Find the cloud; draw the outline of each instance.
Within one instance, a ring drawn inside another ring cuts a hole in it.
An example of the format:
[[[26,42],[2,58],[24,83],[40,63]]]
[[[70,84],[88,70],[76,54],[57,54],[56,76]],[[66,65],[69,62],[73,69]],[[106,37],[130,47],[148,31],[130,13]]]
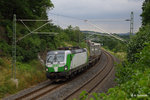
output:
[[[141,14],[142,10],[141,11],[142,4],[144,0],[52,0],[52,1],[54,4],[55,8],[51,11],[49,12],[57,13],[63,15],[71,16],[79,18],[88,19],[118,19],[123,18],[121,19],[129,18],[130,16],[130,12],[133,11],[137,17],[135,17],[138,22],[134,21],[138,24],[139,27],[140,22],[139,24],[140,19],[139,15]],[[108,24],[107,26],[109,26]],[[127,25],[126,27],[128,27]],[[114,30],[116,30],[115,28]],[[125,31],[124,29],[123,31]]]

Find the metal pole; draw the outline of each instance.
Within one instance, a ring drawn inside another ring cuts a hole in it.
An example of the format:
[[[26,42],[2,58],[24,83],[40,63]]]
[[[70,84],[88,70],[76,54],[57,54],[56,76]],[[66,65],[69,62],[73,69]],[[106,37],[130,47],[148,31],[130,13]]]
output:
[[[133,34],[133,28],[134,16],[133,12],[131,12],[130,18],[131,16],[130,23],[130,38]]]
[[[12,48],[12,78],[15,78],[16,80],[16,16],[14,13],[13,20],[13,35]]]
[[[80,45],[80,33],[78,31],[78,45]]]
[[[21,21],[26,28],[27,28],[30,33],[26,34],[26,35],[19,39],[20,40],[24,38],[32,33],[38,33],[40,32],[35,32],[46,25],[50,23],[51,20],[39,20],[25,19],[20,19],[17,21]],[[13,33],[12,48],[12,79],[16,79],[16,48],[17,43],[16,36],[16,23],[17,19],[16,18],[16,14],[14,14],[13,17]],[[47,21],[47,22],[36,29],[32,31],[27,27],[23,21]],[[45,34],[48,34],[46,31]],[[14,81],[16,82],[18,81],[16,80]],[[53,32],[49,33],[52,34],[52,33]],[[59,33],[54,33],[57,34]],[[15,83],[17,84],[19,83]]]
[[[133,32],[134,26],[133,27],[134,23],[133,25],[134,22],[134,14],[135,13],[131,12],[131,34],[133,35],[134,30]]]
[[[14,40],[15,44],[15,67],[14,65],[15,69],[14,67],[15,71],[15,74],[14,72],[15,76],[14,76],[16,80],[16,15],[14,15],[15,21],[14,25],[15,23],[14,27],[15,37],[15,42]]]

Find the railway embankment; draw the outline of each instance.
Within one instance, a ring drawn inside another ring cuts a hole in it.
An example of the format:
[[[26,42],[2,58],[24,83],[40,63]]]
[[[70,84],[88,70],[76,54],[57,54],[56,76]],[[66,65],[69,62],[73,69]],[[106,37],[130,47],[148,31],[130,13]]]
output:
[[[44,99],[51,100],[55,99],[56,100],[69,99],[78,98],[80,93],[83,91],[87,91],[88,93],[89,94],[93,92],[104,92],[108,90],[108,88],[112,87],[115,85],[114,80],[115,76],[114,67],[114,61],[115,59],[109,53],[105,52],[103,52],[100,59],[94,66],[87,70],[83,73],[81,73],[72,79],[69,80],[65,82],[57,83],[52,83],[49,81],[51,83],[43,83],[43,86],[41,85],[36,86],[32,88],[25,90],[24,90],[17,94],[10,97],[4,99],[6,100],[10,98],[18,100],[21,99],[27,100],[30,99]]]

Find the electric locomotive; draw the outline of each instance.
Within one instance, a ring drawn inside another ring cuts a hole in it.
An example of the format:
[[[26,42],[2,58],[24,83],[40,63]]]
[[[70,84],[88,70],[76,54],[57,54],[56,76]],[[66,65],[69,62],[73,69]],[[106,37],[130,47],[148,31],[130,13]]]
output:
[[[70,78],[68,77],[75,73],[79,72],[82,68],[88,65],[88,60],[87,49],[85,48],[65,48],[65,49],[53,51],[49,51],[47,54],[46,63],[46,74],[47,78],[54,80],[55,79],[63,79]]]
[[[59,48],[59,50],[54,51],[50,51],[47,53],[46,64],[46,74],[47,78],[48,78],[55,81],[56,80],[60,79],[61,80],[65,80],[72,77],[73,76],[82,71],[92,66],[97,63],[97,62],[100,58],[101,52],[101,45],[98,43],[96,43],[89,41],[88,42],[90,52],[90,56],[88,57],[87,49],[86,48],[72,47]]]

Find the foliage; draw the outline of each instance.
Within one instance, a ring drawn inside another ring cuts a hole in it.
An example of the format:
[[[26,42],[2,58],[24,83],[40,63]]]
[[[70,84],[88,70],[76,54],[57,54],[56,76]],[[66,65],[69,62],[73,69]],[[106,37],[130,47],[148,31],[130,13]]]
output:
[[[13,34],[12,27],[12,19],[14,12],[17,16],[17,19],[48,19],[47,16],[46,10],[49,9],[53,8],[53,5],[51,1],[49,0],[26,0],[22,1],[18,0],[1,0],[0,2],[0,6],[4,9],[0,9],[0,19],[5,18],[0,24],[0,50],[5,57],[5,55],[9,56],[11,55],[12,43]],[[38,30],[38,32],[51,32],[60,33],[57,35],[46,35],[32,34],[21,40],[17,42],[17,61],[21,61],[26,62],[37,58],[37,54],[40,52],[42,52],[50,50],[54,50],[58,48],[59,47],[65,46],[64,42],[68,42],[73,43],[70,45],[76,46],[81,44],[82,48],[83,46],[83,44],[81,43],[77,44],[76,42],[80,41],[79,40],[78,36],[80,36],[80,38],[83,38],[85,36],[80,32],[78,27],[74,27],[70,26],[66,29],[62,29],[58,26],[54,25],[53,23],[49,23],[44,27]],[[16,32],[17,36],[17,40],[22,37],[28,34],[29,33],[27,29],[24,27],[22,23],[18,22],[17,23],[17,28]],[[25,23],[29,28],[31,31],[36,29],[36,28],[41,26],[42,25],[46,23],[42,22],[25,22]],[[9,5],[9,9],[8,7]]]
[[[29,64],[25,63],[17,62],[16,74],[16,78],[19,80],[19,84],[17,89],[16,86],[11,80],[12,76],[11,69],[11,65],[9,64],[11,64],[10,60],[4,59],[5,58],[0,58],[0,61],[7,62],[7,66],[5,63],[5,65],[0,65],[0,99],[1,98],[5,96],[7,96],[11,94],[13,94],[23,89],[25,89],[35,84],[39,84],[38,83],[43,81],[46,80],[45,72],[44,69],[45,69],[44,66],[43,66],[38,62],[37,61],[37,60],[30,61]],[[2,66],[2,69],[1,67]]]
[[[132,37],[132,38],[129,43],[127,47],[128,48],[127,51],[127,55],[128,61],[133,62],[135,62],[140,58],[136,56],[136,53],[139,53],[145,46],[145,44],[143,43],[150,41],[150,32],[149,28],[150,30],[150,25],[145,25],[147,26],[142,27],[136,35]]]
[[[103,37],[99,40],[104,41],[102,43],[104,47],[105,48],[110,50],[116,53],[117,52],[125,52],[126,51],[126,47],[125,43],[122,42],[113,38],[109,37]],[[101,42],[100,41],[100,43],[101,43]]]
[[[138,58],[139,59],[140,58],[136,57],[136,53],[139,53],[144,47],[145,46],[144,43],[150,41],[150,29],[149,31],[150,27],[150,0],[145,0],[143,3],[142,11],[143,9],[143,11],[141,15],[142,19],[142,23],[143,25],[140,29],[138,33],[133,37],[132,38],[128,46],[127,53],[127,55],[128,61],[132,62],[136,62]]]
[[[118,59],[119,59],[120,62],[122,62],[126,60],[126,55],[128,54],[124,51],[119,52],[118,50],[118,52],[114,52],[108,49],[106,49],[102,47],[102,49],[106,50],[108,52],[113,55]]]
[[[79,100],[83,100],[87,99],[88,95],[87,97],[88,93],[86,91],[82,91],[82,93],[81,93],[79,98],[81,99]]]
[[[150,24],[150,0],[145,0],[143,4],[142,11],[143,9],[142,15],[141,13],[142,19],[142,24],[145,25]]]
[[[0,66],[3,66],[4,64],[4,62],[2,58],[0,58]]]
[[[63,29],[58,26],[53,24],[54,23],[50,23],[38,30],[38,32],[54,32],[59,34],[57,35],[31,34],[29,35],[25,38],[17,42],[17,65],[16,74],[17,78],[19,81],[19,86],[16,90],[15,84],[10,80],[12,76],[11,72],[11,66],[10,61],[7,61],[2,58],[0,58],[0,98],[17,92],[21,90],[36,84],[46,79],[45,75],[44,66],[43,66],[37,62],[37,57],[38,53],[44,52],[57,49],[58,47],[62,47],[70,45],[73,46],[77,46],[86,47],[86,45],[83,41],[79,41],[80,38],[81,40],[85,38],[83,33],[81,33],[79,28],[70,26],[68,28],[64,29]],[[51,0],[19,0],[0,0],[0,7],[3,9],[0,9],[0,21],[1,19],[0,26],[0,55],[1,57],[5,57],[5,56],[9,58],[12,54],[12,47],[13,29],[13,25],[12,21],[13,17],[13,14],[16,14],[17,19],[43,19],[48,20],[46,10],[49,9],[53,8],[53,4],[52,4]],[[22,23],[17,21],[16,25],[17,27],[16,34],[17,40],[22,37],[28,34],[29,32],[23,25]],[[29,28],[32,31],[44,24],[46,23],[42,22],[24,22]]]
[[[97,94],[99,98],[99,99],[108,100],[149,100],[150,96],[150,85],[149,87],[150,81],[150,29],[150,12],[149,14],[150,8],[150,2],[149,0],[145,0],[143,4],[143,11],[141,15],[142,17],[142,21],[143,25],[140,29],[138,33],[134,36],[133,36],[128,45],[127,51],[127,55],[128,61],[125,61],[122,66],[120,65],[115,69],[117,70],[116,74],[118,86],[114,87],[116,88],[109,89],[109,90],[106,94],[102,93],[103,94]]]
[[[0,49],[2,53],[1,56],[5,56],[9,54],[10,54],[11,46],[6,43],[6,41],[2,40],[0,40]]]
[[[83,31],[86,35],[87,39],[90,38],[94,39],[92,41],[96,42],[101,44],[105,49],[110,50],[116,53],[119,52],[125,52],[126,50],[126,44],[123,42],[114,38],[115,37],[107,36],[109,35],[102,33],[104,34],[97,32],[87,31]],[[102,35],[97,35],[100,34]],[[92,34],[94,35],[91,35]]]
[[[116,87],[115,89],[118,89],[119,87],[119,92],[121,89],[121,91],[123,90],[126,94],[128,99],[131,98],[137,98],[135,99],[141,98],[140,95],[147,95],[147,96],[142,98],[145,98],[149,98],[150,96],[150,86],[149,88],[150,80],[150,75],[149,77],[150,69],[150,64],[149,60],[150,56],[150,43],[145,43],[144,42],[145,46],[141,52],[136,54],[139,58],[136,62],[132,64],[128,62],[127,61],[124,65],[124,67],[122,66],[118,66],[121,68],[117,68],[117,75],[116,73],[117,79],[117,83],[119,84],[118,88]]]
[[[12,38],[13,34],[12,29],[13,29],[12,22],[13,13],[17,15],[17,19],[48,19],[47,16],[46,10],[54,7],[50,0],[31,0],[33,1],[27,0],[22,0],[24,1],[16,0],[0,0],[0,5],[2,9],[0,9],[0,21],[1,19],[0,28],[0,50],[4,56],[5,55],[10,56],[11,54]],[[44,37],[43,39],[39,39],[42,38],[38,35],[34,35],[33,37],[29,36],[28,38],[24,39],[21,41],[17,42],[17,59],[20,61],[28,61],[34,58],[36,58],[38,52],[41,51],[46,48],[46,44],[43,45],[42,43],[46,43]],[[28,34],[28,32],[22,24],[18,22],[17,25],[17,31],[16,29],[17,36],[17,40],[27,34]],[[36,22],[34,23],[25,23],[29,28],[30,26],[30,30],[32,30],[39,26],[43,24],[43,22]],[[49,28],[48,26],[41,30],[48,30]],[[48,25],[51,26],[53,25]],[[31,26],[32,25],[34,26]]]
[[[127,62],[122,65],[124,66],[119,65],[117,69],[117,74],[116,74],[118,86],[117,86],[114,88],[110,88],[106,94],[104,93],[95,93],[93,94],[94,98],[93,99],[99,100],[103,99],[101,100],[149,100],[150,96],[150,85],[149,87],[150,81],[150,61],[149,63],[150,57],[150,43],[145,43],[144,42],[145,46],[141,52],[136,54],[139,58],[137,61],[137,62],[130,64],[132,63]],[[86,98],[89,96],[82,93],[81,95],[85,97],[83,98]],[[86,93],[85,91],[84,93]],[[87,99],[83,99],[85,100]]]
[[[118,84],[119,85],[120,85],[126,82],[127,81],[131,80],[133,78],[131,77],[134,73],[134,69],[133,71],[131,66],[130,68],[131,64],[126,61],[126,62],[123,63],[123,67],[120,63],[116,68],[116,78],[117,76],[116,80]]]
[[[17,18],[21,19],[25,18],[24,19],[28,18],[26,19],[34,18],[34,19],[38,17],[40,18],[42,16],[43,18],[43,15],[46,16],[46,9],[49,8],[53,7],[53,5],[50,0],[31,0],[33,1],[29,0],[0,0],[0,7],[4,9],[0,9],[1,16],[3,16],[3,18],[8,19],[12,19],[13,14],[16,14],[17,16]]]

